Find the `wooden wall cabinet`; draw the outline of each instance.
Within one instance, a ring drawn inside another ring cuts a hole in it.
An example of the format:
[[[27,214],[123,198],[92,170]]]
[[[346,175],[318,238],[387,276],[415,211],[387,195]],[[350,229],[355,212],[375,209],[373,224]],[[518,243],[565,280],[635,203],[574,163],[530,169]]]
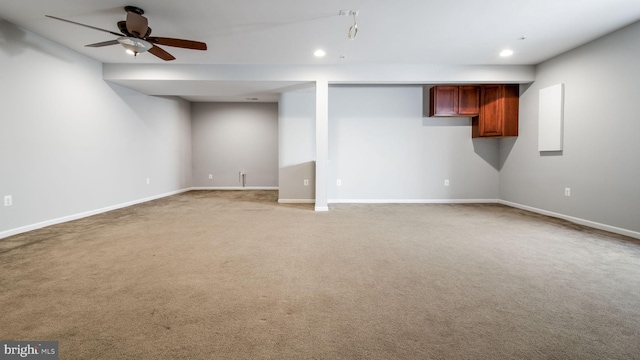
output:
[[[480,110],[478,116],[472,117],[472,137],[506,137],[518,135],[518,113],[519,91],[519,85],[495,84],[491,85],[483,85],[480,89]]]
[[[459,86],[459,103],[458,114],[465,116],[475,116],[479,114],[480,102],[480,86]]]
[[[430,89],[430,97],[429,116],[434,117],[476,116],[479,115],[480,95],[480,86],[435,86]]]

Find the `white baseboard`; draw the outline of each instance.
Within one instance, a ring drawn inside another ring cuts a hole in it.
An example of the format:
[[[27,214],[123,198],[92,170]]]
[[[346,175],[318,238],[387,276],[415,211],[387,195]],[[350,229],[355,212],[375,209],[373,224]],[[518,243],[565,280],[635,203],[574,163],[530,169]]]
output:
[[[134,205],[162,198],[190,191],[190,188],[180,190],[161,194],[141,199],[115,205],[85,212],[67,216],[38,223],[0,232],[0,239],[11,236],[49,226],[58,224],[83,218]]]
[[[640,232],[633,231],[587,220],[553,212],[503,200],[500,200],[499,203],[505,205],[525,210],[544,215],[562,219],[581,225],[618,234],[635,238],[640,240]]]
[[[193,187],[189,190],[234,190],[232,191],[241,190],[279,190],[279,187],[265,187],[261,186],[255,187],[251,187],[249,186],[245,187],[237,186],[239,187],[227,186],[222,186],[220,187]]]
[[[497,203],[516,208],[544,215],[562,219],[578,224],[634,238],[640,239],[640,232],[633,231],[566,215],[503,200],[491,199],[330,199],[327,203],[342,204],[394,204],[456,204],[479,203]],[[86,212],[67,216],[0,232],[0,239],[49,226],[79,219],[122,208],[194,190],[278,190],[278,187],[261,187],[257,188],[249,187],[222,187],[208,188],[194,187],[157,195]],[[279,199],[278,203],[315,203],[315,199]],[[314,211],[329,211],[328,207],[316,206]]]
[[[350,203],[357,204],[444,204],[461,204],[484,203],[497,203],[549,216],[566,220],[571,222],[589,227],[614,233],[635,238],[640,239],[640,232],[633,231],[587,220],[566,215],[544,210],[520,204],[498,199],[329,199],[327,203],[340,204],[346,204]]]
[[[293,204],[313,204],[315,203],[315,199],[278,199],[278,203]]]
[[[500,201],[496,199],[329,199],[327,203],[340,204],[350,204],[348,203],[357,204],[461,204],[484,203],[497,203]]]

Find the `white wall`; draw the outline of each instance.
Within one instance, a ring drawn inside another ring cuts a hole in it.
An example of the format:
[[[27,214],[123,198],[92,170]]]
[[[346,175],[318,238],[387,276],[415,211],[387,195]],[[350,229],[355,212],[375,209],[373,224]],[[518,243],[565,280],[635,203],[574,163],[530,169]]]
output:
[[[520,97],[520,135],[516,141],[504,140],[501,149],[503,166],[500,175],[501,198],[506,201],[565,216],[593,222],[596,227],[615,227],[629,230],[640,236],[640,126],[640,67],[640,22],[538,65],[536,80]],[[538,94],[540,89],[558,83],[565,83],[564,140],[564,152],[545,156],[538,152]],[[564,197],[565,186],[571,188],[571,197]]]
[[[494,139],[471,140],[470,118],[428,118],[423,109],[428,109],[428,87],[416,86],[399,86],[334,86],[330,87],[329,144],[329,202],[364,201],[402,202],[444,200],[498,200],[498,141]],[[444,187],[444,179],[450,180],[450,186]],[[337,178],[341,180],[341,186],[336,185]]]
[[[217,188],[242,187],[239,177],[239,172],[246,173],[246,188],[277,188],[278,184],[278,105],[274,103],[192,103],[192,112],[193,186],[200,188]],[[209,180],[209,173],[213,178]]]
[[[0,206],[0,238],[31,228],[95,211],[179,191],[190,186],[191,179],[190,104],[182,100],[152,97],[103,81],[101,64],[5,22],[0,22],[3,38],[0,48],[0,135],[0,196],[12,195],[13,206]]]

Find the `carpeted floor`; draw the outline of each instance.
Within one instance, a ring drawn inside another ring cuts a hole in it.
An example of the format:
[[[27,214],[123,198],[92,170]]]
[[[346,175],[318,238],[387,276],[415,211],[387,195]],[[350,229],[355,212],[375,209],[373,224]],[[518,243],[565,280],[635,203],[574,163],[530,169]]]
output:
[[[640,242],[500,205],[395,204],[391,205],[333,205],[328,213],[315,213],[310,205],[277,205],[277,191],[194,191],[0,240],[0,340],[58,340],[61,359],[640,359]]]

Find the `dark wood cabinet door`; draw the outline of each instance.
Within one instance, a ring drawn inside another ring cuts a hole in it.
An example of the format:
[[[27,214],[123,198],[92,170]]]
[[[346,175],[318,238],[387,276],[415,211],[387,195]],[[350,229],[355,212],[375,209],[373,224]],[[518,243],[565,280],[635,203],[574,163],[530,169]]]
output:
[[[498,84],[496,85],[482,85],[480,93],[480,108],[479,115],[472,118],[472,137],[499,137],[518,136],[519,85],[515,84]]]
[[[430,89],[430,111],[429,116],[458,116],[458,86],[435,86]]]
[[[459,102],[458,114],[468,116],[476,116],[479,114],[480,94],[480,86],[459,86]]]
[[[479,136],[483,137],[496,136],[502,136],[503,123],[504,117],[504,105],[503,101],[504,93],[504,85],[484,85],[481,90],[481,101],[482,105],[479,116]]]

